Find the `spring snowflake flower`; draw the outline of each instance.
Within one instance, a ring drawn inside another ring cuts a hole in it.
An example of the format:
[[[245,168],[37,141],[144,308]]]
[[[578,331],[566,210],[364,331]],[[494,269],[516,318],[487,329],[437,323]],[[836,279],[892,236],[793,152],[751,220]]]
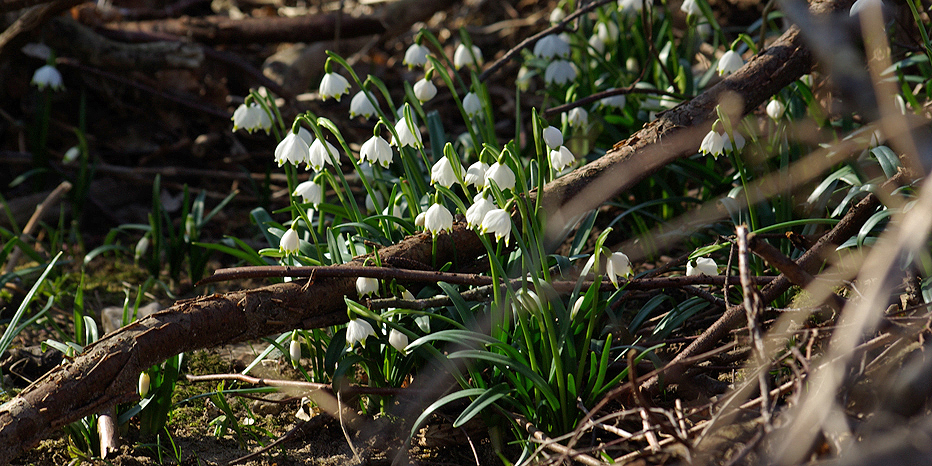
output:
[[[547,84],[551,84],[554,83],[560,85],[567,83],[576,79],[577,73],[575,66],[567,60],[556,60],[548,65],[545,71],[544,79]]]
[[[366,320],[360,319],[351,319],[347,325],[346,330],[346,338],[347,344],[351,347],[355,345],[358,341],[362,347],[365,347],[365,340],[371,335],[375,335],[375,332],[372,326]]]
[[[377,293],[379,288],[379,283],[378,279],[374,278],[364,277],[358,277],[356,281],[356,288],[358,293],[360,297]]]
[[[561,131],[557,128],[552,126],[549,126],[543,130],[543,139],[545,143],[551,150],[555,150],[563,145],[564,138]]]
[[[702,11],[698,3],[698,0],[686,0],[681,4],[680,10],[685,13],[689,16],[697,16],[702,14]]]
[[[289,228],[282,236],[280,239],[280,252],[289,255],[294,254],[298,252],[300,242],[296,231]]]
[[[426,212],[421,212],[416,216],[415,221],[415,226],[420,227],[425,227]]]
[[[460,43],[454,51],[454,55],[453,62],[456,69],[473,64],[480,65],[483,61],[482,51],[476,46],[474,44],[471,48],[472,54],[465,44]]]
[[[456,182],[456,174],[453,165],[447,157],[442,157],[431,167],[431,185],[437,183],[444,187],[449,188],[452,184]]]
[[[552,168],[558,172],[575,162],[575,157],[567,147],[562,145],[557,149],[550,151],[550,161]]]
[[[712,129],[702,140],[699,151],[704,154],[711,155],[716,158],[724,153],[724,138],[719,133]]]
[[[418,128],[415,125],[415,132],[412,133],[408,126],[406,118],[402,118],[395,124],[395,131],[398,135],[400,141],[395,141],[394,135],[391,144],[400,147],[410,146],[416,148],[421,146],[421,136]]]
[[[290,343],[289,348],[289,357],[293,364],[297,365],[299,362],[302,354],[301,347],[301,343],[297,340],[292,339]]]
[[[735,151],[741,151],[745,145],[746,141],[744,136],[737,132],[733,132],[733,140],[731,140],[727,134],[722,135],[723,143],[723,147],[730,150]]]
[[[486,181],[491,180],[495,182],[499,189],[503,191],[509,189],[513,189],[516,181],[514,172],[506,165],[495,162],[486,173]]]
[[[429,101],[437,94],[437,88],[431,81],[426,78],[423,78],[414,84],[413,89],[415,97],[422,103]]]
[[[619,94],[600,99],[600,104],[604,107],[614,107],[620,109],[624,108],[626,104],[626,96],[623,94]]]
[[[276,147],[274,153],[274,158],[280,168],[286,163],[296,166],[307,162],[309,147],[307,140],[299,134],[289,132]],[[309,133],[301,127],[301,131],[305,132],[307,137],[310,137]]]
[[[766,107],[766,112],[769,117],[775,120],[781,119],[785,112],[786,108],[784,104],[778,100],[771,100]]]
[[[259,129],[264,129],[267,133],[271,127],[271,120],[269,116],[261,106],[255,103],[251,103],[250,105],[242,104],[235,111],[232,118],[234,126],[233,130],[243,129],[250,133]]]
[[[357,116],[362,116],[368,119],[377,113],[377,109],[376,108],[367,96],[366,92],[361,90],[355,94],[350,103],[350,117],[353,118]],[[367,95],[371,97],[371,93]]]
[[[551,12],[549,16],[549,20],[552,24],[556,24],[562,21],[566,16],[566,14],[561,8],[557,7]]]
[[[570,54],[570,47],[568,42],[560,36],[556,34],[551,34],[540,39],[534,44],[533,52],[535,56],[546,59],[551,59],[555,57],[567,58]]]
[[[639,13],[643,10],[644,6],[644,0],[618,0],[618,6],[620,11],[627,13]]]
[[[59,71],[53,66],[47,64],[37,69],[34,73],[31,83],[37,87],[41,91],[48,87],[53,90],[58,91],[64,90],[63,79]]]
[[[447,208],[440,204],[433,204],[426,212],[424,220],[424,226],[433,236],[443,231],[449,231],[452,229],[453,221],[453,217],[451,213]]]
[[[335,72],[331,72],[325,74],[321,81],[319,88],[319,95],[322,100],[325,100],[332,97],[339,101],[341,100],[341,96],[349,92],[350,85],[347,79]]]
[[[477,95],[473,92],[469,92],[463,99],[462,104],[464,110],[469,117],[473,117],[480,113],[481,109],[481,104],[480,100]]]
[[[584,299],[581,295],[574,303],[571,309],[570,315],[570,319],[573,320],[578,315],[580,310],[581,310]]]
[[[427,57],[430,51],[427,47],[416,43],[413,43],[406,51],[402,63],[406,65],[411,69],[416,66],[423,66],[428,62]]]
[[[307,169],[313,168],[317,172],[321,171],[325,164],[334,165],[331,155],[339,161],[339,154],[334,146],[328,142],[321,139],[317,139],[309,147]]]
[[[397,330],[393,328],[389,333],[389,337],[388,337],[390,345],[398,351],[403,354],[405,354],[405,349],[407,346],[409,341],[408,337],[404,333]]]
[[[495,208],[494,204],[481,193],[480,193],[475,196],[473,205],[468,208],[465,215],[468,225],[472,228],[479,228],[487,213]]]
[[[64,153],[62,159],[62,163],[67,164],[74,163],[72,162],[76,161],[81,154],[81,149],[77,146],[72,146]]]
[[[297,185],[293,194],[302,198],[303,203],[311,203],[316,207],[323,201],[323,189],[321,185],[312,180],[308,180]]]
[[[373,165],[378,164],[387,169],[391,164],[393,157],[393,153],[389,143],[379,136],[374,136],[361,145],[360,151],[360,159],[368,162]]]
[[[740,69],[745,64],[739,53],[732,50],[729,50],[720,57],[717,67],[718,73],[723,76],[733,73]]]
[[[718,276],[718,271],[717,266],[714,260],[710,258],[697,258],[695,261],[696,266],[693,266],[693,261],[688,261],[686,268],[686,276],[697,276],[701,275],[714,276]]]
[[[579,128],[585,128],[588,123],[588,112],[584,109],[580,107],[576,107],[571,110],[567,115],[567,121],[569,126]]]
[[[465,177],[465,182],[467,186],[472,185],[479,189],[486,187],[486,174],[489,169],[489,165],[480,161],[477,161],[468,167]]]
[[[138,381],[138,392],[141,398],[145,398],[149,392],[151,380],[150,375],[146,372],[141,372]]]
[[[588,43],[591,48],[595,51],[597,55],[603,55],[605,52],[605,43],[598,35],[594,35],[589,38]]]
[[[511,219],[507,211],[503,209],[492,209],[483,217],[480,230],[483,234],[490,233],[494,233],[497,242],[504,238],[506,247],[510,241],[511,227]]]
[[[604,43],[609,44],[613,43],[619,38],[619,30],[616,24],[612,21],[606,22],[599,23],[596,27],[596,34]]]
[[[624,254],[620,252],[613,252],[606,262],[606,273],[609,277],[610,281],[618,288],[617,277],[627,277],[631,272],[630,262],[628,257]]]

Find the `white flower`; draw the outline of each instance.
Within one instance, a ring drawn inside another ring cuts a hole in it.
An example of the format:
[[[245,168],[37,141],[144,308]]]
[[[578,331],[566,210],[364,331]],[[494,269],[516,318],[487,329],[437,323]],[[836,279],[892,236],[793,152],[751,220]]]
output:
[[[578,107],[571,109],[567,116],[567,121],[570,127],[584,128],[588,125],[588,112],[581,107]]]
[[[745,138],[738,131],[733,133],[734,140],[731,140],[727,134],[723,135],[723,144],[724,148],[735,151],[740,151],[745,146],[746,142]]]
[[[623,93],[611,96],[600,99],[600,104],[604,107],[613,107],[621,109],[625,107],[626,103],[626,97]]]
[[[511,219],[507,211],[503,209],[493,209],[488,211],[482,220],[480,230],[483,234],[490,233],[494,233],[496,237],[496,241],[500,241],[503,237],[507,246],[510,240],[511,228]]]
[[[617,277],[623,277],[628,276],[631,272],[630,262],[628,257],[624,254],[620,252],[614,252],[608,259],[606,265],[606,273],[613,284],[618,287]]]
[[[551,150],[555,150],[563,145],[564,138],[561,131],[557,127],[549,126],[543,130],[543,138],[545,143]]]
[[[371,94],[368,94],[364,91],[361,90],[355,94],[350,103],[350,117],[362,116],[368,119],[377,113],[377,109],[370,100]]]
[[[425,227],[426,212],[421,212],[416,216],[415,221],[415,226],[421,227]]]
[[[365,347],[365,341],[368,336],[376,334],[372,326],[366,320],[360,319],[351,319],[347,325],[346,330],[346,338],[347,344],[351,347],[355,345],[355,343],[359,342],[361,346]]]
[[[356,281],[356,288],[358,293],[360,297],[367,295],[374,294],[378,292],[379,287],[379,283],[378,279],[374,278],[364,277],[358,277]]]
[[[390,332],[388,338],[390,345],[403,354],[405,354],[405,349],[407,346],[409,341],[408,337],[404,333],[397,330],[393,328]]]
[[[549,64],[545,71],[544,79],[547,84],[554,83],[560,85],[575,80],[577,73],[575,66],[567,60],[556,60]]]
[[[475,196],[473,205],[468,208],[465,215],[468,225],[473,228],[479,228],[483,220],[487,213],[495,208],[494,204],[481,193],[480,193]]]
[[[469,92],[463,99],[462,104],[464,110],[469,117],[473,117],[477,115],[481,110],[481,104],[480,100],[477,95],[473,92]]]
[[[308,168],[312,168],[316,171],[320,171],[326,163],[327,164],[334,165],[333,160],[330,155],[332,154],[334,158],[340,159],[336,148],[328,142],[317,138],[309,147],[308,161]]]
[[[638,12],[638,13],[642,11],[644,7],[644,0],[618,0],[618,4],[620,11],[628,13]]]
[[[424,220],[424,227],[434,235],[438,234],[439,232],[452,230],[453,218],[451,213],[447,208],[440,204],[434,204],[426,212]]]
[[[901,114],[906,115],[909,109],[909,107],[906,102],[902,95],[898,94],[894,96],[894,102],[897,109]]]
[[[471,46],[472,54],[465,44],[460,43],[455,50],[453,61],[455,68],[459,69],[461,67],[470,65],[474,63],[478,65],[482,63],[483,59],[482,52],[476,45]],[[473,56],[476,58],[474,62]]]
[[[280,239],[280,252],[288,255],[297,253],[299,248],[299,239],[297,233],[294,229],[289,228],[282,236]]]
[[[479,189],[486,187],[486,174],[489,169],[489,165],[480,161],[477,161],[468,167],[465,177],[465,181],[466,185],[472,185]]]
[[[301,344],[298,340],[294,339],[290,341],[289,350],[289,355],[290,359],[294,365],[298,365],[301,358],[302,351]]]
[[[442,157],[431,167],[431,185],[436,183],[448,188],[457,180],[455,171],[453,165],[447,157]]]
[[[425,78],[423,78],[414,84],[413,89],[415,97],[422,103],[431,100],[437,93],[437,88],[433,83]]]
[[[596,54],[600,55],[604,54],[605,50],[605,43],[598,35],[594,35],[589,38],[588,43],[592,49],[596,52]]]
[[[384,198],[383,194],[379,191],[375,191],[374,197],[367,193],[365,200],[365,206],[367,211],[370,212],[376,211],[378,206],[382,205]]]
[[[297,166],[302,163],[306,163],[307,161],[309,147],[307,142],[300,136],[292,132],[289,132],[276,147],[274,153],[274,158],[280,167],[287,163]]]
[[[390,144],[379,136],[374,136],[361,145],[360,151],[360,160],[367,161],[372,165],[379,164],[384,168],[388,168],[392,162],[393,154]]]
[[[745,64],[739,53],[732,50],[729,50],[722,55],[719,59],[717,67],[718,73],[723,76],[733,73],[740,69]]]
[[[596,34],[603,42],[608,44],[613,43],[616,41],[619,35],[619,30],[617,26],[614,22],[605,22],[599,23],[596,27]]]
[[[533,51],[534,55],[541,58],[551,59],[557,56],[564,58],[568,57],[570,54],[570,48],[569,43],[557,34],[551,34],[540,39],[536,42]]]
[[[698,3],[698,0],[684,0],[680,8],[681,11],[685,13],[689,16],[694,16],[701,15],[702,11]]]
[[[271,120],[269,116],[261,106],[255,103],[249,105],[241,104],[234,113],[232,118],[234,125],[233,130],[244,129],[250,133],[258,129],[262,129],[268,132],[271,127]]]
[[[350,85],[346,78],[336,73],[331,72],[325,74],[321,81],[319,89],[319,95],[322,100],[325,100],[332,97],[339,101],[340,101],[342,95],[348,93]]]
[[[72,146],[63,154],[62,161],[64,164],[68,164],[72,163],[77,160],[81,153],[79,146]]]
[[[150,244],[150,240],[148,236],[143,236],[137,243],[134,249],[134,259],[137,261],[144,256],[147,252],[148,248]]]
[[[778,100],[771,100],[766,107],[766,112],[769,117],[775,120],[781,119],[784,114],[786,109],[784,104]]]
[[[570,318],[571,320],[575,318],[578,314],[581,309],[584,299],[581,295],[574,303],[571,309]]]
[[[559,171],[575,162],[575,157],[566,146],[561,145],[559,148],[550,152],[550,163],[554,170]]]
[[[410,69],[416,66],[423,66],[428,62],[427,57],[429,53],[429,49],[425,46],[415,43],[413,43],[406,51],[403,60],[403,64],[407,65]]]
[[[699,152],[710,155],[716,158],[724,153],[724,140],[722,136],[714,130],[712,130],[706,135],[701,143]]]
[[[382,212],[383,215],[401,218],[403,213],[403,209],[401,205],[397,203],[385,207]],[[397,199],[396,202],[400,202]]]
[[[505,190],[514,188],[515,184],[515,174],[508,166],[495,162],[486,173],[486,181],[491,180],[495,182],[499,189],[503,191]]]
[[[53,90],[58,91],[64,90],[63,79],[59,71],[53,66],[47,64],[37,69],[34,73],[31,83],[36,86],[41,92],[47,86]]]
[[[323,199],[323,187],[312,180],[308,180],[297,185],[293,194],[301,197],[304,203],[312,203],[315,207],[321,203]]]
[[[699,258],[695,259],[696,266],[693,266],[692,261],[687,261],[686,272],[686,276],[696,276],[700,275],[717,276],[718,272],[717,266],[714,260],[710,258]]]
[[[142,372],[139,377],[138,382],[138,392],[141,398],[145,398],[149,391],[150,387],[150,382],[151,380],[149,374],[146,372]]]
[[[553,10],[549,16],[549,20],[553,25],[560,22],[566,17],[566,13],[560,8],[558,7]]]
[[[856,0],[849,10],[849,16],[854,16],[861,12],[872,8],[874,4],[876,4],[881,7],[883,6],[882,0]]]
[[[402,118],[395,124],[395,131],[398,135],[400,141],[400,145],[393,137],[391,144],[399,147],[410,146],[416,148],[421,145],[421,138],[419,130],[415,125],[415,131],[413,134],[408,127],[407,118]]]

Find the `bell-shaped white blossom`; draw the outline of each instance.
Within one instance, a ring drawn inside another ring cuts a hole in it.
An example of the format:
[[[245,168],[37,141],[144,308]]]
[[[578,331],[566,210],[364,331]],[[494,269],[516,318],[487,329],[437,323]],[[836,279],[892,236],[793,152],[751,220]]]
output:
[[[267,112],[259,105],[255,103],[248,104],[241,104],[234,113],[232,118],[234,127],[233,130],[243,129],[251,133],[252,132],[261,129],[267,132],[270,130],[272,122]]]
[[[415,226],[420,227],[425,227],[426,213],[427,212],[421,212],[416,216],[415,221]]]
[[[430,51],[427,47],[416,43],[413,43],[406,51],[402,63],[406,65],[410,69],[416,66],[423,66],[428,62],[427,57]]]
[[[41,91],[48,87],[53,90],[58,91],[64,90],[63,79],[61,74],[54,66],[47,64],[37,69],[34,73],[31,82],[34,85]]]
[[[555,60],[549,64],[545,70],[544,80],[548,84],[556,84],[560,85],[565,84],[576,79],[577,75],[576,67],[570,62],[566,60]]]
[[[596,34],[604,43],[609,44],[614,43],[619,38],[619,30],[614,21],[610,21],[606,22],[601,22],[596,25]]]
[[[481,50],[477,46],[473,45],[471,48],[472,53],[470,53],[470,49],[467,48],[465,44],[461,43],[455,48],[453,62],[456,69],[474,64],[479,65],[483,62],[483,58]]]
[[[583,301],[584,303],[584,298],[581,296],[576,299],[571,309],[570,316],[570,320],[575,319],[582,307]]]
[[[293,229],[288,228],[280,239],[280,252],[287,255],[298,253],[300,243],[297,232]]]
[[[399,204],[400,200],[396,200],[396,203],[390,205],[383,209],[382,214],[388,216],[396,217],[397,218],[401,218],[403,213],[403,207]]]
[[[618,0],[618,4],[619,10],[625,13],[639,13],[643,10],[644,6],[644,0]]]
[[[480,113],[481,109],[481,104],[480,100],[477,95],[473,92],[469,92],[463,99],[462,104],[464,110],[469,117],[473,117]]]
[[[406,118],[402,118],[395,124],[395,131],[398,135],[399,141],[395,141],[394,135],[391,144],[400,147],[410,146],[416,148],[420,147],[421,143],[421,137],[419,129],[415,126],[413,134],[409,128]]]
[[[557,149],[550,151],[550,163],[554,170],[559,171],[572,164],[575,160],[575,158],[571,151],[565,146],[562,145]]]
[[[737,71],[744,65],[744,61],[738,53],[732,50],[729,50],[722,55],[719,59],[717,67],[718,74],[723,76],[728,75]]]
[[[567,58],[570,54],[570,48],[569,43],[560,36],[556,34],[551,34],[540,39],[536,42],[533,51],[535,56],[546,59],[551,59],[555,57]]]
[[[378,164],[385,168],[389,167],[393,159],[393,153],[389,143],[379,136],[373,136],[362,145],[360,149],[360,159],[368,162],[373,165]]]
[[[474,203],[467,210],[465,215],[468,226],[472,228],[477,228],[481,226],[483,220],[487,213],[495,208],[494,204],[481,193],[479,193],[474,198]]]
[[[365,91],[361,90],[353,96],[350,105],[350,117],[353,118],[357,116],[362,116],[368,119],[377,113],[377,109],[373,104],[370,100],[371,94],[367,94]]]
[[[451,213],[447,208],[440,204],[434,204],[426,212],[424,220],[424,228],[432,233],[431,234],[435,235],[443,231],[449,231],[452,229],[453,221],[453,217]]]
[[[435,184],[435,183],[447,188],[457,181],[455,170],[450,160],[446,157],[442,157],[431,167],[431,185]]]
[[[544,141],[548,148],[552,150],[558,149],[559,147],[563,145],[564,140],[562,132],[558,128],[551,126],[547,126],[543,131],[542,135]]]
[[[326,164],[334,165],[331,155],[338,160],[340,158],[336,148],[328,142],[317,138],[309,147],[308,160],[308,169],[312,168],[316,171],[320,171],[324,166]]]
[[[598,35],[593,35],[589,38],[588,43],[591,49],[598,55],[603,55],[605,52],[606,45]]]
[[[67,164],[73,163],[78,159],[81,154],[81,149],[77,146],[72,146],[63,154],[62,159],[62,163]]]
[[[437,88],[431,81],[423,77],[421,80],[417,81],[413,87],[413,91],[416,98],[422,103],[431,100],[437,93]]]
[[[628,257],[624,254],[620,252],[613,252],[608,258],[606,262],[606,275],[608,275],[611,282],[617,287],[618,287],[617,277],[627,277],[631,272],[630,262]]]
[[[312,180],[308,180],[297,185],[293,194],[297,197],[301,197],[304,203],[311,203],[316,207],[323,201],[323,189],[321,185]]]
[[[486,173],[486,181],[491,180],[495,182],[499,189],[503,191],[509,189],[513,189],[516,181],[514,172],[506,165],[495,162]]]
[[[302,350],[300,341],[294,339],[290,341],[289,350],[289,357],[293,364],[295,365],[299,364],[301,358]]]
[[[389,333],[388,339],[391,346],[401,353],[405,355],[405,349],[408,345],[409,341],[408,337],[404,333],[393,328]]]
[[[365,340],[370,336],[375,334],[373,327],[365,319],[351,319],[347,325],[346,330],[346,339],[347,343],[350,347],[354,346],[357,341],[361,346],[365,347]]]
[[[769,117],[775,120],[781,119],[785,112],[786,108],[782,102],[778,100],[771,100],[766,107],[766,112]]]
[[[478,161],[469,166],[465,175],[465,181],[466,185],[472,185],[479,189],[486,187],[486,174],[489,169],[489,165],[480,161]]]
[[[717,276],[718,272],[717,266],[714,260],[710,258],[696,258],[694,267],[693,261],[688,261],[686,268],[686,276],[696,276],[700,275]]]
[[[711,155],[716,158],[724,153],[724,140],[722,136],[714,130],[711,130],[702,140],[699,151],[704,154]]]
[[[147,372],[141,372],[138,381],[138,391],[140,398],[145,398],[148,393],[150,388],[151,378]]]
[[[509,244],[511,231],[511,219],[507,211],[503,209],[492,209],[483,217],[480,230],[483,234],[490,233],[494,233],[497,241],[504,239],[507,246]]]
[[[339,101],[341,100],[341,96],[349,92],[350,85],[347,79],[336,73],[332,72],[330,73],[326,73],[322,79],[319,88],[319,95],[322,100],[325,100],[332,97]]]
[[[600,99],[600,104],[604,107],[613,107],[621,109],[625,107],[626,103],[626,96],[623,94],[618,94],[616,95],[610,96]]]
[[[685,13],[689,16],[697,16],[702,14],[702,11],[699,4],[698,5],[698,0],[684,0],[680,8],[681,11]]]
[[[576,107],[569,111],[567,115],[567,121],[569,126],[579,128],[585,128],[588,124],[588,112],[581,107]]]
[[[287,163],[297,166],[303,163],[307,163],[309,147],[308,143],[298,134],[289,132],[276,147],[274,153],[274,158],[278,165],[280,167]]]
[[[553,25],[560,22],[566,17],[566,13],[560,8],[558,7],[551,11],[549,16],[549,20]]]
[[[377,293],[379,288],[379,283],[378,279],[374,278],[366,277],[358,277],[356,281],[356,288],[358,293],[360,297]]]

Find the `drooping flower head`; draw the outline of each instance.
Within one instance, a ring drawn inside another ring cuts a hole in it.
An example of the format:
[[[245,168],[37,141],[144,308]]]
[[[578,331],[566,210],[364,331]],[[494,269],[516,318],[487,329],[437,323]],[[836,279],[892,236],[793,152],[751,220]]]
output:
[[[416,43],[413,43],[406,51],[402,63],[406,65],[410,69],[416,66],[423,66],[428,62],[427,57],[430,51],[427,47]]]
[[[374,278],[366,277],[358,277],[356,281],[356,288],[358,293],[360,297],[377,293],[379,287],[379,283],[378,279]]]
[[[274,158],[280,168],[286,163],[290,163],[296,167],[302,163],[307,163],[309,147],[310,142],[312,138],[309,132],[305,128],[300,128],[298,133],[289,132],[276,147],[274,154]]]
[[[474,64],[478,66],[483,62],[483,58],[481,50],[475,45],[468,49],[464,43],[460,43],[455,50],[453,61],[455,68],[459,69],[465,66],[469,66]]]
[[[494,233],[497,241],[504,239],[507,247],[510,240],[511,228],[511,219],[507,211],[503,209],[491,209],[482,219],[480,231],[484,234],[489,233]]]
[[[575,162],[575,158],[571,151],[565,146],[562,145],[557,149],[550,151],[550,163],[554,170],[560,171]]]
[[[481,109],[481,104],[480,100],[476,94],[470,91],[463,99],[462,103],[464,110],[470,118],[475,116],[480,113]]]
[[[351,347],[355,345],[358,341],[362,347],[365,347],[365,340],[371,335],[375,335],[375,331],[369,322],[363,319],[351,319],[347,325],[346,332],[346,338],[347,344]]]
[[[548,148],[555,150],[563,145],[564,138],[562,132],[558,128],[551,126],[547,126],[543,131],[543,139]]]
[[[489,169],[489,165],[481,161],[477,161],[468,167],[465,177],[465,181],[466,185],[472,185],[479,189],[486,187],[486,174]]]
[[[556,84],[560,85],[565,84],[576,79],[577,75],[576,67],[570,62],[566,60],[555,60],[549,64],[545,70],[544,80],[548,84]]]
[[[412,125],[414,130],[413,133],[409,126],[408,121],[406,117],[402,117],[396,124],[394,128],[396,133],[398,134],[399,141],[395,141],[394,135],[390,144],[400,147],[410,146],[416,148],[420,147],[422,142],[420,132],[415,123]]]
[[[693,261],[688,261],[686,268],[686,276],[696,276],[700,275],[717,276],[718,272],[717,266],[714,260],[710,258],[695,258],[695,266],[693,265]]]
[[[494,204],[490,200],[485,197],[483,193],[480,193],[475,196],[473,205],[468,208],[465,216],[468,225],[473,228],[479,228],[482,224],[482,222],[487,213],[495,208]]]
[[[555,57],[566,58],[570,55],[570,47],[568,42],[559,35],[555,34],[551,34],[542,38],[535,43],[533,51],[535,56],[546,59],[551,59]]]
[[[486,173],[486,180],[493,180],[500,190],[504,191],[508,189],[513,189],[516,181],[514,172],[506,165],[495,162]]]
[[[567,115],[567,122],[571,127],[582,128],[586,127],[588,123],[588,112],[581,107],[576,107],[571,110]]]
[[[437,95],[437,89],[431,80],[430,80],[429,74],[415,83],[413,87],[414,95],[419,101],[423,103],[428,101]]]
[[[313,204],[315,208],[323,201],[323,189],[321,185],[312,180],[308,180],[301,183],[296,186],[293,194],[297,197],[301,197],[304,203],[309,203]]]
[[[766,112],[768,116],[774,120],[778,120],[781,119],[785,112],[786,108],[784,104],[780,101],[775,99],[770,101],[766,107]]]
[[[450,160],[446,157],[442,157],[431,167],[431,185],[435,184],[435,183],[448,188],[457,181],[455,170]]]
[[[744,62],[740,54],[732,50],[729,50],[720,57],[718,63],[717,68],[718,74],[724,76],[735,72],[741,68],[744,64]]]
[[[367,95],[366,91],[361,90],[355,94],[350,103],[350,117],[353,118],[357,116],[362,116],[368,119],[377,114],[377,110],[373,103],[374,99],[370,101],[371,94]]]
[[[324,75],[321,81],[319,88],[319,95],[322,100],[326,100],[331,97],[339,101],[344,94],[349,93],[350,85],[347,79],[337,73],[329,72]]]
[[[300,242],[297,233],[294,229],[289,228],[282,236],[280,240],[280,252],[287,255],[298,253]]]
[[[334,165],[333,158],[339,160],[339,154],[336,148],[328,142],[321,139],[317,139],[309,146],[308,164],[307,169],[313,168],[316,171],[321,171],[325,164]]]
[[[721,135],[713,129],[703,138],[700,147],[700,153],[711,155],[716,158],[724,153],[724,141]]]
[[[37,87],[41,92],[46,87],[56,91],[60,91],[64,90],[63,79],[61,74],[53,65],[47,64],[37,69],[34,73],[31,83]]]
[[[424,220],[424,226],[433,236],[443,231],[448,231],[452,230],[453,221],[453,217],[451,213],[447,208],[440,204],[433,204],[426,212]]]
[[[373,165],[378,164],[387,169],[391,164],[393,157],[393,153],[390,144],[381,137],[374,135],[361,146],[360,151],[360,159],[368,162]]]

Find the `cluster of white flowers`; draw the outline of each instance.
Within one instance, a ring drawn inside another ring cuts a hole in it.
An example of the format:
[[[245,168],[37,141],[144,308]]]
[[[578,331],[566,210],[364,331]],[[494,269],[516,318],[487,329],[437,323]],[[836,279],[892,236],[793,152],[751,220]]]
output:
[[[550,150],[549,158],[552,168],[558,172],[575,162],[575,157],[569,149],[563,145],[564,140],[562,132],[555,127],[549,126],[543,130],[543,139],[545,143]]]
[[[721,155],[727,150],[739,152],[744,148],[746,141],[744,137],[738,132],[733,133],[733,141],[727,133],[722,133],[712,130],[704,137],[700,145],[700,153],[711,155],[716,158]]]

